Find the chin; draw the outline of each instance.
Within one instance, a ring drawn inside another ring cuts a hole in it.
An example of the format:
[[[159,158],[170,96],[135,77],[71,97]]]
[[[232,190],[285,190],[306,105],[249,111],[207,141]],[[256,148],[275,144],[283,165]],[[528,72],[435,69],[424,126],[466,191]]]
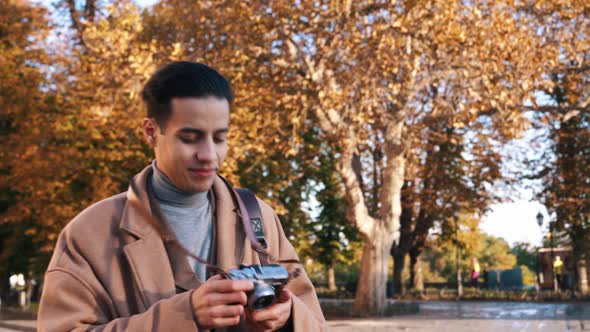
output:
[[[203,192],[207,191],[212,188],[213,183],[213,179],[209,180],[198,183],[193,184],[191,187],[192,191],[195,192]]]

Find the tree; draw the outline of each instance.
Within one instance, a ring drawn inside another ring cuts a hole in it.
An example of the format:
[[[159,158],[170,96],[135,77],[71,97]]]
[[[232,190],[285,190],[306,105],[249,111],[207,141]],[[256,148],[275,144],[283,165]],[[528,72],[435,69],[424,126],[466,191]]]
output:
[[[142,27],[138,10],[130,2],[118,2],[92,14],[93,4],[80,10],[70,1],[64,2],[72,21],[72,29],[61,27],[61,38],[57,35],[52,37],[51,67],[47,74],[49,82],[45,86],[37,87],[37,92],[51,98],[44,108],[32,108],[25,118],[19,120],[20,126],[14,135],[11,150],[20,154],[10,160],[12,170],[6,180],[18,199],[2,216],[19,225],[40,250],[38,265],[40,270],[45,269],[56,239],[65,224],[91,203],[126,190],[130,177],[146,164],[149,150],[142,141],[138,120],[143,114],[138,96],[143,81],[155,67],[151,54],[155,45],[138,42]]]
[[[558,4],[544,1],[529,8],[529,13],[544,30],[543,38],[548,50],[558,55],[557,59],[547,64],[545,78],[538,86],[540,98],[532,108],[536,126],[545,132],[544,138],[549,148],[539,159],[529,161],[531,172],[526,172],[531,178],[542,179],[542,189],[539,195],[540,200],[556,215],[556,232],[566,234],[573,249],[573,255],[579,266],[578,274],[585,273],[585,263],[590,255],[590,248],[587,240],[590,236],[590,212],[588,208],[590,188],[590,176],[589,170],[590,150],[589,101],[588,86],[590,82],[590,68],[587,63],[590,58],[590,44],[587,39],[590,34],[590,23],[586,17],[590,7],[586,2],[572,1]],[[581,291],[587,290],[587,285],[579,284]]]
[[[422,150],[425,156],[413,163],[416,174],[407,174],[416,184],[411,189],[402,192],[404,201],[411,202],[407,209],[403,209],[401,233],[399,244],[392,247],[392,252],[395,260],[394,271],[395,288],[397,293],[403,293],[404,287],[401,276],[404,268],[405,256],[410,255],[411,286],[418,291],[423,290],[420,262],[419,258],[423,251],[429,234],[435,226],[446,232],[454,232],[453,225],[447,221],[455,217],[455,212],[460,210],[472,213],[482,213],[493,198],[489,190],[491,184],[501,176],[499,171],[500,159],[491,149],[486,149],[485,140],[473,140],[466,142],[467,131],[455,128],[450,124],[439,123],[426,130],[427,141]],[[408,221],[403,222],[407,210]]]
[[[487,113],[483,112],[460,125],[465,127],[467,142],[473,137],[478,138],[481,145],[470,151],[469,143],[464,149],[467,154],[472,153],[476,158],[466,158],[464,162],[477,161],[479,166],[473,168],[470,180],[462,183],[454,194],[444,198],[438,191],[449,187],[448,177],[439,178],[438,183],[434,183],[437,178],[432,172],[448,172],[444,165],[433,166],[427,177],[422,180],[419,171],[411,171],[412,175],[406,179],[413,181],[417,192],[421,190],[427,192],[416,200],[413,214],[415,220],[404,223],[402,214],[401,239],[392,249],[401,265],[396,273],[401,275],[404,260],[400,257],[408,250],[413,235],[417,240],[413,251],[414,255],[419,253],[420,244],[435,223],[434,221],[424,222],[423,209],[428,209],[428,204],[422,203],[456,202],[463,206],[473,201],[475,210],[483,211],[484,207],[493,197],[486,193],[486,187],[501,176],[499,169],[501,161],[499,153],[494,152],[493,142],[505,142],[527,128],[526,121],[499,129],[496,124],[490,124]],[[546,81],[545,70],[556,66],[563,43],[558,40],[571,40],[573,44],[563,48],[568,53],[567,57],[583,58],[587,44],[582,36],[588,24],[581,14],[587,10],[587,5],[575,1],[570,4],[546,2],[537,2],[533,5],[529,4],[504,4],[497,2],[500,9],[499,18],[509,14],[520,18],[515,21],[507,20],[508,24],[516,23],[538,33],[528,38],[514,37],[525,44],[540,45],[534,49],[535,58],[525,70],[529,70],[534,75],[527,79],[523,75],[520,81],[523,91],[520,102],[526,104],[532,100],[532,108],[544,112],[555,112],[555,108],[546,105],[538,106],[531,94],[533,86],[543,89],[553,88],[553,84]],[[428,95],[430,108],[436,111],[437,105],[456,107],[462,107],[461,86],[456,86],[456,79],[452,74],[442,78],[438,85],[449,89],[438,89]],[[578,105],[568,106],[569,116],[587,106],[588,98],[580,98]],[[498,40],[504,51],[510,54],[509,58],[525,68],[521,61],[513,57],[505,40]],[[578,61],[570,71],[585,70],[585,66]],[[428,151],[432,141],[427,141],[419,151]],[[488,9],[477,4],[474,8],[488,14]],[[439,216],[434,209],[431,213],[438,220],[444,220],[444,216]],[[466,98],[466,100],[477,100],[477,93]],[[414,162],[409,168],[420,168],[419,163]],[[504,29],[513,31],[514,27],[503,26]],[[575,234],[585,234],[585,230],[578,230]],[[452,206],[437,213],[453,210]],[[486,15],[476,15],[480,19],[486,19]],[[523,111],[530,107],[521,105]],[[458,155],[457,163],[464,157]],[[410,161],[421,159],[408,157]],[[412,263],[420,260],[411,259]],[[572,22],[564,23],[571,18]],[[574,34],[581,31],[581,35]],[[436,191],[432,193],[434,187]]]
[[[8,276],[15,273],[22,273],[28,276],[30,271],[35,271],[37,276],[41,274],[35,267],[35,255],[38,248],[30,239],[27,232],[34,221],[32,215],[26,214],[21,223],[10,217],[10,213],[19,203],[19,193],[9,179],[16,172],[19,165],[15,162],[24,156],[35,152],[19,144],[19,132],[27,130],[35,130],[39,113],[50,112],[52,99],[40,90],[48,85],[43,68],[49,61],[43,42],[50,29],[45,8],[27,1],[17,1],[1,0],[0,5],[0,108],[2,112],[0,118],[0,135],[3,143],[0,148],[0,261],[0,297],[4,297]]]
[[[542,180],[542,190],[538,196],[551,211],[556,213],[557,231],[567,233],[572,246],[574,255],[581,268],[577,273],[585,273],[584,268],[590,254],[590,248],[587,241],[590,236],[590,209],[589,211],[590,175],[589,115],[590,96],[588,87],[590,82],[590,67],[587,62],[590,57],[590,23],[588,19],[590,5],[583,1],[566,1],[557,3],[549,1],[541,1],[526,7],[526,12],[543,33],[541,34],[546,51],[556,55],[546,65],[544,78],[537,86],[540,98],[531,106],[537,127],[545,131],[550,149],[537,160],[530,161],[530,168],[534,172],[528,172],[530,177]],[[580,285],[581,290],[587,289],[587,285]]]
[[[524,266],[528,267],[531,271],[535,271],[537,268],[537,264],[536,249],[530,244],[525,242],[521,242],[515,244],[512,248],[512,253],[516,256],[517,260],[517,264],[520,266]]]
[[[534,53],[537,48],[532,30],[502,1],[475,6],[458,1],[444,2],[431,1],[421,2],[367,3],[331,1],[290,4],[283,2],[219,5],[212,2],[188,3],[167,0],[155,7],[151,21],[161,28],[161,37],[175,39],[185,53],[223,67],[225,63],[236,87],[243,95],[235,114],[250,127],[279,124],[269,128],[284,128],[281,121],[294,123],[293,129],[304,122],[310,112],[317,118],[322,137],[330,144],[338,161],[337,170],[348,207],[347,218],[356,227],[365,244],[355,308],[365,314],[382,312],[385,305],[385,288],[391,244],[398,235],[401,193],[409,149],[420,148],[415,143],[420,131],[416,124],[447,118],[460,127],[485,114],[488,127],[511,136],[522,121],[518,117],[519,106],[529,91],[527,83],[538,75],[537,63],[521,55]],[[267,136],[260,129],[257,140],[261,146],[290,144],[288,151],[298,152],[302,141],[294,130],[289,138],[272,140],[284,134],[275,130]],[[430,108],[424,101],[430,91],[452,89],[445,107]],[[252,110],[271,115],[258,117]]]

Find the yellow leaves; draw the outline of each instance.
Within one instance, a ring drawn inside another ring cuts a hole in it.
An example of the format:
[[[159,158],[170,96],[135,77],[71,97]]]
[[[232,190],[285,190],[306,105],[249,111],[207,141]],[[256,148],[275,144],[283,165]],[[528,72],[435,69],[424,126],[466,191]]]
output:
[[[172,44],[172,49],[171,53],[170,58],[174,60],[180,60],[182,55],[183,55],[183,51],[181,43],[177,42]]]
[[[292,157],[296,155],[297,155],[297,151],[293,148],[290,148],[286,151],[285,156],[286,157]]]
[[[463,121],[453,121],[452,126],[453,124],[453,127],[457,129],[461,129],[465,127],[465,125]],[[454,144],[457,142],[451,142]]]

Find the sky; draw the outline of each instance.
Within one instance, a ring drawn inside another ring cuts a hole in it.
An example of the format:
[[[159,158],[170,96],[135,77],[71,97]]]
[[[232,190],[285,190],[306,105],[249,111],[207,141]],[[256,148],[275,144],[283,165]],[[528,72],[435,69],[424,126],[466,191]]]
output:
[[[541,244],[542,238],[548,228],[549,218],[546,208],[537,201],[520,200],[510,203],[495,204],[491,206],[491,212],[484,216],[480,225],[480,230],[491,235],[504,238],[511,246],[518,242],[527,242],[536,246]],[[543,234],[537,223],[536,215],[540,212],[543,214]]]
[[[502,146],[500,152],[503,157],[502,174],[521,180],[510,188],[499,185],[495,189],[503,198],[509,202],[490,205],[490,212],[483,217],[479,229],[491,235],[504,238],[511,246],[518,242],[526,242],[539,247],[542,243],[543,235],[547,234],[550,218],[546,207],[536,200],[536,193],[540,192],[542,188],[540,180],[526,180],[519,172],[531,171],[526,164],[525,160],[540,160],[544,152],[552,150],[548,138],[549,134],[547,128],[535,129],[529,128],[521,138],[515,139]],[[538,104],[548,105],[553,103],[549,97],[537,91],[535,98]],[[539,227],[536,217],[539,212],[543,215],[543,225]],[[525,113],[525,117],[530,119],[530,113]]]

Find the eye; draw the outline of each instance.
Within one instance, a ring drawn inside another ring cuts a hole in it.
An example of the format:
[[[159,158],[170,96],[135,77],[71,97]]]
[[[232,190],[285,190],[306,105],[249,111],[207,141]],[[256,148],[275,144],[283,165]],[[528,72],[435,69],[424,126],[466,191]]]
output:
[[[198,139],[197,135],[191,134],[182,134],[178,136],[181,141],[185,143],[195,143]]]
[[[214,142],[218,144],[222,143],[226,141],[226,137],[225,136],[223,137],[216,137],[214,138]]]

